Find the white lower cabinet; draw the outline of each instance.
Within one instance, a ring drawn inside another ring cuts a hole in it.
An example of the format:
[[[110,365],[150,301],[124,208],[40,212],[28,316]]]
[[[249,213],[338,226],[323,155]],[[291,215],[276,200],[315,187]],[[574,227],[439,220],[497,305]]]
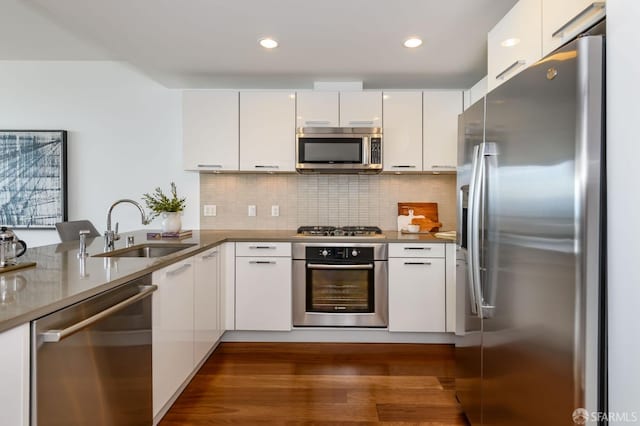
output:
[[[188,259],[177,263],[153,273],[153,283],[158,285],[158,290],[153,294],[152,359],[153,381],[153,407],[154,417],[158,414],[192,372],[194,365],[194,276],[193,259]]]
[[[239,256],[243,251],[243,247],[253,245],[239,242],[237,246],[236,269],[236,303],[235,307],[236,321],[235,320],[236,330],[291,331],[292,321],[291,292],[292,262],[290,254],[278,257],[274,256]],[[273,251],[278,252],[287,250],[280,250],[280,246],[291,245],[287,243],[276,243]],[[263,247],[258,242],[256,246]]]
[[[7,425],[25,426],[29,425],[29,395],[30,385],[29,381],[30,339],[30,328],[28,323],[0,333],[0,369],[0,398],[1,402],[0,419],[0,424]]]
[[[194,349],[194,365],[198,365],[212,348],[223,333],[220,303],[221,298],[220,277],[220,249],[216,247],[194,257]]]
[[[444,244],[389,244],[390,256],[396,254],[410,254],[406,257],[389,257],[389,331],[396,332],[446,332],[446,292]],[[438,257],[416,257],[423,256],[440,256]]]
[[[159,420],[158,415],[164,413],[173,397],[220,339],[227,326],[225,319],[225,305],[228,296],[226,292],[228,268],[226,264],[228,255],[226,248],[235,244],[229,243],[208,250],[155,272],[152,279],[159,289],[153,294],[153,358],[153,407],[154,419]]]

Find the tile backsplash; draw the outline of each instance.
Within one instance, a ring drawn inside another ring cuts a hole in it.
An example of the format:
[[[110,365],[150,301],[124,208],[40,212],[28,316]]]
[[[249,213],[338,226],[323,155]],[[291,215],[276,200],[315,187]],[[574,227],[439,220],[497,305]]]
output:
[[[317,175],[271,174],[200,174],[201,229],[293,229],[305,225],[331,225],[335,226],[356,225],[378,226],[384,230],[394,230],[397,226],[397,202],[437,202],[442,230],[455,230],[455,175]],[[217,205],[217,216],[203,216],[203,207],[206,203]],[[248,216],[248,205],[257,205],[257,215],[253,217]],[[271,217],[271,208],[274,204],[279,206],[279,216]]]

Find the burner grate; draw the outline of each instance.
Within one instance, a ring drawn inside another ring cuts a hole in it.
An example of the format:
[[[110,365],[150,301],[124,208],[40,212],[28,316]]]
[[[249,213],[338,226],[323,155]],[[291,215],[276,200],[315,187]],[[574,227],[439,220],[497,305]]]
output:
[[[298,228],[297,232],[301,235],[318,236],[374,236],[382,234],[380,227],[370,226],[346,226],[342,227],[326,226],[303,226]]]

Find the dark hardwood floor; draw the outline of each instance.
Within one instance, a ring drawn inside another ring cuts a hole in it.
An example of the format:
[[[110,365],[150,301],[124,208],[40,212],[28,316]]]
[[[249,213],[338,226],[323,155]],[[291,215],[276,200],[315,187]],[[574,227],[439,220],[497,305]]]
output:
[[[397,425],[416,424],[438,426],[467,425],[453,391],[454,361],[453,347],[448,345],[390,344],[279,343],[222,343],[203,366],[160,424],[164,426],[183,425],[240,424],[297,424],[318,425],[341,424],[365,425],[378,424]]]

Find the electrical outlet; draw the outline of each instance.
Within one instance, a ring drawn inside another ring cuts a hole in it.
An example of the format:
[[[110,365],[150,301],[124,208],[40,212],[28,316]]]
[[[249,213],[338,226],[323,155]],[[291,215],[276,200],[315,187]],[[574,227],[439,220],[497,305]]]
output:
[[[257,215],[257,212],[256,205],[248,205],[248,216],[253,217]]]
[[[215,205],[204,205],[203,208],[203,215],[206,216],[216,216],[217,214],[217,206]]]
[[[271,215],[272,217],[276,217],[279,216],[279,205],[272,205],[271,208]]]

